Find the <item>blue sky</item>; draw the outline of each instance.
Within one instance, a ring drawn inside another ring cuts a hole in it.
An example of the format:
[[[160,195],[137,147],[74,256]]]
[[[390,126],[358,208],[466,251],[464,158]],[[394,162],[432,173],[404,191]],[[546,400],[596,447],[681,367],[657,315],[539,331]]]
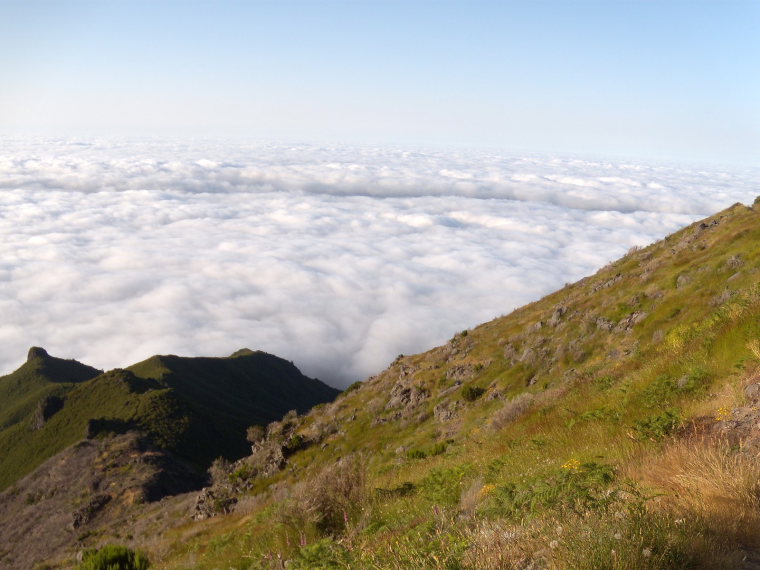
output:
[[[268,2],[70,1],[0,1],[0,135],[33,134],[61,136],[153,136],[295,140],[317,142],[416,144],[572,152],[749,164],[760,155],[760,2],[638,1],[406,2]]]

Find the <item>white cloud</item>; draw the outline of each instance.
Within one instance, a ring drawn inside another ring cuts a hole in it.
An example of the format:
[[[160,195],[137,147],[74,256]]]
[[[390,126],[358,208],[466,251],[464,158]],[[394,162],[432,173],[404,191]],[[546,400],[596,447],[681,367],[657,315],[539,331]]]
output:
[[[399,353],[413,353],[443,342],[457,331],[495,317],[589,273],[633,246],[646,244],[690,222],[736,202],[754,200],[756,171],[695,171],[683,167],[551,157],[374,148],[157,143],[39,141],[0,139],[0,371],[8,372],[22,362],[28,346],[38,343],[57,355],[76,358],[102,368],[124,366],[157,353],[225,355],[243,346],[264,349],[295,361],[307,373],[341,385],[379,371]]]

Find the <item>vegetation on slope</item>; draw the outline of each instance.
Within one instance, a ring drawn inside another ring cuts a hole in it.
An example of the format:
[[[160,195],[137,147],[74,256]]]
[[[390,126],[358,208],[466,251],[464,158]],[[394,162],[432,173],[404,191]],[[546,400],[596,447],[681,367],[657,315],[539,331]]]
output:
[[[238,458],[251,451],[246,438],[246,429],[253,424],[263,425],[279,419],[291,409],[303,414],[316,404],[333,400],[340,392],[318,380],[304,376],[292,363],[264,352],[243,349],[226,358],[162,356],[156,356],[127,368],[139,377],[158,381],[161,385],[170,388],[198,419],[197,425],[207,428],[208,433],[194,433],[190,443],[196,450],[203,445],[203,462],[207,464],[216,457]]]
[[[32,349],[28,362],[15,372],[0,379],[0,388],[5,396],[0,411],[7,420],[0,432],[0,490],[7,487],[57,453],[82,439],[137,430],[143,432],[160,448],[172,452],[204,471],[216,457],[238,458],[251,449],[246,441],[246,428],[252,424],[270,422],[294,408],[303,412],[316,404],[333,399],[338,391],[316,380],[303,376],[293,364],[263,352],[241,351],[228,358],[183,358],[175,356],[155,356],[127,370],[116,369],[102,374],[79,363],[50,357],[41,349]],[[43,407],[49,410],[39,417]]]
[[[25,419],[42,399],[49,396],[62,396],[76,384],[93,378],[103,372],[73,360],[66,360],[50,356],[40,347],[33,347],[29,350],[27,361],[13,373],[0,377],[0,431]]]
[[[760,398],[760,210],[737,205],[646,248],[637,249],[591,276],[505,316],[454,336],[448,344],[419,355],[399,357],[387,370],[304,416],[273,423],[254,445],[254,454],[215,475],[215,487],[237,495],[233,513],[167,530],[153,557],[161,568],[542,568],[757,568],[760,530],[760,471],[752,428],[760,419],[756,404]],[[262,457],[284,450],[281,469],[262,469]]]

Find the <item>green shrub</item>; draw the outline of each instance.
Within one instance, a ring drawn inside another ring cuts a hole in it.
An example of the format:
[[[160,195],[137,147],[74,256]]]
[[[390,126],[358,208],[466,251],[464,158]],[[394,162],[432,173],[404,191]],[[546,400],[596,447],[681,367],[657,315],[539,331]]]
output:
[[[77,570],[147,570],[149,567],[149,562],[146,556],[142,553],[138,551],[134,551],[124,546],[116,545],[107,545],[98,550],[89,550],[84,553],[83,559]]]
[[[670,400],[677,391],[677,387],[676,382],[666,375],[662,375],[657,378],[648,386],[642,391],[642,400],[645,407],[656,407],[660,406],[665,402]]]
[[[582,464],[576,460],[570,460],[562,466],[540,477],[512,482],[496,487],[483,510],[486,514],[494,516],[505,516],[517,518],[551,508],[564,507],[574,511],[582,512],[591,509],[604,508],[616,499],[616,493],[605,492],[614,478],[614,471],[610,465],[591,462]]]
[[[461,392],[464,399],[469,402],[475,401],[479,398],[484,394],[486,390],[480,387],[466,386],[463,387]]]
[[[679,409],[670,409],[660,414],[650,416],[637,422],[633,427],[643,439],[649,439],[657,441],[661,440],[674,431],[681,425],[681,417]]]
[[[600,391],[605,391],[612,387],[615,381],[614,377],[610,375],[605,375],[595,379],[595,383],[597,387]]]
[[[302,546],[299,550],[295,558],[288,562],[287,567],[296,570],[322,570],[346,568],[346,563],[350,562],[348,552],[345,548],[338,544],[331,538],[327,537],[308,545]]]
[[[347,387],[340,395],[341,396],[345,396],[345,395],[354,391],[360,387],[363,383],[363,381],[356,381]]]
[[[621,419],[621,415],[620,411],[610,408],[602,406],[602,407],[593,409],[580,414],[572,418],[568,422],[568,428],[572,427],[576,424],[581,422],[602,421],[608,421],[614,423],[618,423]]]
[[[436,469],[432,470],[422,482],[421,487],[426,497],[434,503],[445,505],[450,505],[458,502],[462,489],[463,481],[472,474],[473,470],[469,464],[463,464],[453,467]]]

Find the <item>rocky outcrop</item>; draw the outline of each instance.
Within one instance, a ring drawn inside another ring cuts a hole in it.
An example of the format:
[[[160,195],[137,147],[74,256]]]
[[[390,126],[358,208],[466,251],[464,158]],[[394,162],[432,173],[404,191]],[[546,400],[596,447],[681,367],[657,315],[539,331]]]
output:
[[[52,416],[63,408],[64,403],[63,399],[57,396],[49,396],[42,399],[37,405],[33,413],[30,428],[33,431],[41,429],[44,425]]]
[[[415,384],[414,379],[409,376],[395,383],[391,389],[389,399],[385,407],[386,410],[391,410],[397,408],[402,408],[408,411],[415,408],[431,395],[425,387]]]
[[[631,330],[635,325],[640,323],[644,321],[648,315],[648,313],[643,311],[635,311],[628,316],[620,320],[615,327],[615,332],[627,332]]]
[[[226,514],[231,513],[237,503],[237,498],[229,491],[218,488],[207,487],[201,490],[194,504],[192,518],[195,520],[205,520],[221,514]]]
[[[135,519],[167,497],[202,487],[203,478],[169,454],[156,448],[139,433],[130,433],[80,441],[54,456],[0,495],[0,552],[12,552],[0,561],[3,570],[27,570],[44,561],[48,562],[59,557],[71,557],[88,536],[97,541],[99,537],[130,526],[132,533]]]
[[[89,523],[106,504],[112,500],[111,495],[105,494],[96,494],[87,501],[85,505],[79,508],[72,513],[72,521],[71,525],[72,529],[77,529]]]
[[[457,417],[461,406],[460,402],[457,400],[455,401],[444,402],[435,406],[433,414],[436,420],[441,423],[445,423],[450,421]]]

